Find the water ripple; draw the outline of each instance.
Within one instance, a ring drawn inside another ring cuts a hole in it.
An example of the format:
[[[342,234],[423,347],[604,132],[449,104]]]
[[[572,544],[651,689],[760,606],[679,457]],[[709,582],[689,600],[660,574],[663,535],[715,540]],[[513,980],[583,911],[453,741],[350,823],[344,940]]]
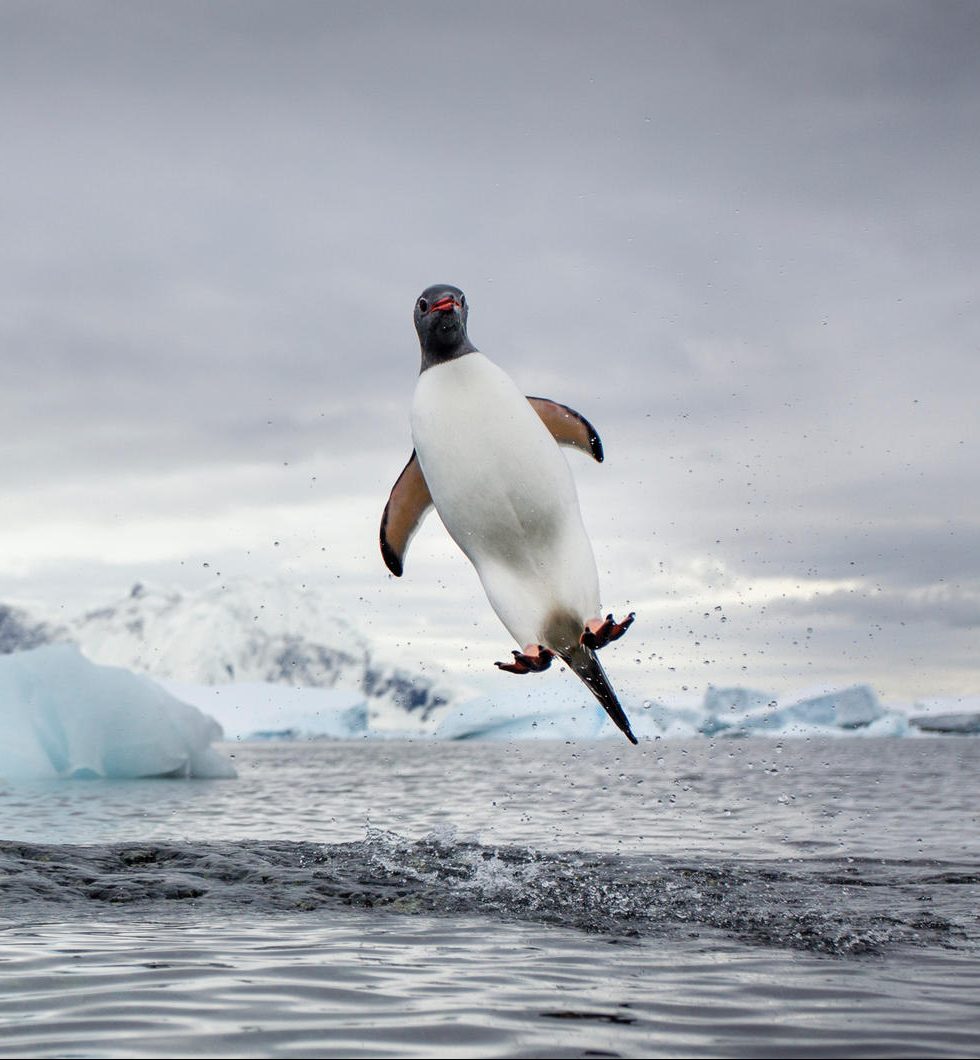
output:
[[[970,947],[976,943],[975,909],[980,895],[980,865],[939,863],[931,860],[803,859],[779,862],[642,857],[546,852],[518,846],[487,846],[443,835],[412,842],[390,833],[372,832],[362,841],[329,845],[280,841],[130,843],[82,846],[0,842],[0,897],[7,915],[23,921],[24,905],[56,906],[58,917],[87,916],[100,909],[184,908],[219,916],[246,908],[267,913],[306,912],[332,908],[379,909],[403,914],[472,915],[568,927],[604,935],[647,937],[659,935],[691,936],[702,930],[719,931],[742,942],[838,955],[878,953],[900,945]]]

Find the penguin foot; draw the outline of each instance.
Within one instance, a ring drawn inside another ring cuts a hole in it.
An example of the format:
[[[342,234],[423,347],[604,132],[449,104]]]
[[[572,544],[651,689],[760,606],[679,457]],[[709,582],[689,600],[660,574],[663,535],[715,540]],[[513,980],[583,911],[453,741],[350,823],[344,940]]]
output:
[[[511,663],[496,662],[495,664],[499,669],[518,674],[525,674],[531,672],[540,672],[546,670],[550,665],[554,657],[554,652],[539,644],[537,645],[527,645],[522,653],[516,650],[512,652],[515,661]]]
[[[635,613],[631,611],[622,622],[616,623],[612,614],[607,615],[605,620],[595,618],[588,620],[579,642],[586,647],[596,651],[609,643],[622,637],[635,619]]]

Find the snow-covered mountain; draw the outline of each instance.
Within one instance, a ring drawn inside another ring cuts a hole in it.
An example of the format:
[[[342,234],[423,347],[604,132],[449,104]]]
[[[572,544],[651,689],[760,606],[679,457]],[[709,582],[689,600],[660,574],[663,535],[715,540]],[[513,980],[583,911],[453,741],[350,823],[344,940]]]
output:
[[[63,641],[76,644],[90,660],[166,679],[212,685],[233,682],[262,682],[304,687],[345,689],[362,693],[370,706],[401,708],[422,721],[453,698],[453,691],[379,660],[365,637],[337,613],[337,605],[312,590],[276,580],[216,586],[195,592],[135,585],[127,596],[57,625],[37,620],[21,609],[0,606],[0,654]]]
[[[33,618],[23,609],[0,604],[0,655],[7,654],[17,651],[29,650],[63,638],[63,629]]]
[[[174,697],[218,719],[232,738],[277,734],[356,739],[393,737],[584,739],[618,734],[580,685],[557,674],[531,688],[519,682],[498,686],[491,695],[477,696],[434,684],[431,679],[406,672],[379,659],[368,640],[339,614],[335,603],[314,590],[281,581],[235,583],[194,592],[135,585],[126,597],[57,624],[0,604],[0,655],[62,641],[76,644],[90,661],[146,674],[161,681]],[[702,704],[623,700],[640,738],[763,735],[909,735],[920,731],[964,734],[980,732],[980,712],[975,699],[925,701],[907,709],[892,709],[880,703],[870,686],[841,689],[821,688],[782,696],[743,688],[708,688]]]

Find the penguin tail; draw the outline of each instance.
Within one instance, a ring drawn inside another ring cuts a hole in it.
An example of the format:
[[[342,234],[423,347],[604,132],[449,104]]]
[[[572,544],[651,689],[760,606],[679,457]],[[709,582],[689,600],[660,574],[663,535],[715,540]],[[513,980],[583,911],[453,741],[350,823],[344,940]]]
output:
[[[593,649],[583,644],[578,644],[569,651],[560,653],[562,659],[589,689],[605,710],[613,722],[635,746],[638,742],[631,728],[629,720]]]

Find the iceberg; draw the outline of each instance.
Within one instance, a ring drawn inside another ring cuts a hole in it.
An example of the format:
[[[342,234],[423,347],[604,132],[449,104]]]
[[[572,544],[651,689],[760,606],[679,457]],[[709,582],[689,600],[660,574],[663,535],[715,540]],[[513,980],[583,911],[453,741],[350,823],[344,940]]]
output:
[[[869,685],[858,685],[838,690],[779,697],[766,692],[740,687],[708,687],[695,726],[697,732],[708,737],[833,735],[876,736],[905,736],[909,732],[908,718],[899,711],[885,709]],[[676,712],[658,705],[657,719],[661,728]],[[691,725],[690,711],[685,711],[681,720],[686,724]]]
[[[916,715],[909,718],[909,723],[918,730],[929,733],[964,735],[980,734],[980,711],[970,713],[959,713]]]
[[[797,722],[807,725],[853,729],[869,725],[883,717],[885,713],[872,689],[865,684],[813,697],[802,699],[769,715],[767,725],[775,724],[778,728],[781,724]]]
[[[641,739],[681,739],[699,735],[703,718],[699,708],[688,706],[670,706],[655,700],[646,700],[639,706],[632,702],[624,704],[635,734]],[[614,726],[607,725],[601,736],[613,738],[620,735]]]
[[[66,777],[86,778],[195,777],[223,778],[236,776],[232,763],[210,745],[223,737],[220,725],[195,707],[180,701],[152,680],[120,668],[100,666],[89,661],[71,644],[53,644],[0,657],[0,778],[15,779]]]
[[[918,732],[922,733],[946,735],[980,735],[980,695],[963,695],[954,697],[932,697],[918,700],[909,705],[909,723]]]
[[[873,690],[868,685],[859,685],[836,691],[797,700],[786,705],[780,705],[769,713],[756,718],[748,728],[753,732],[774,732],[790,734],[808,731],[821,732],[845,731],[852,734],[860,731],[868,735],[898,735],[900,730],[908,729],[904,718],[884,710]]]
[[[719,688],[709,685],[704,698],[703,711],[706,716],[701,722],[699,728],[704,735],[745,731],[765,724],[765,720],[777,704],[776,697],[766,692],[740,687]]]
[[[788,736],[903,736],[909,734],[909,721],[903,713],[885,709],[870,686],[859,685],[839,690],[779,698],[767,692],[742,687],[708,688],[702,703],[670,705],[653,699],[640,702],[626,695],[622,701],[635,732],[641,739],[683,739],[695,737]],[[434,734],[437,739],[513,739],[546,738],[571,739],[622,738],[600,707],[590,703],[582,710],[562,688],[553,688],[532,694],[481,696],[449,707]]]

